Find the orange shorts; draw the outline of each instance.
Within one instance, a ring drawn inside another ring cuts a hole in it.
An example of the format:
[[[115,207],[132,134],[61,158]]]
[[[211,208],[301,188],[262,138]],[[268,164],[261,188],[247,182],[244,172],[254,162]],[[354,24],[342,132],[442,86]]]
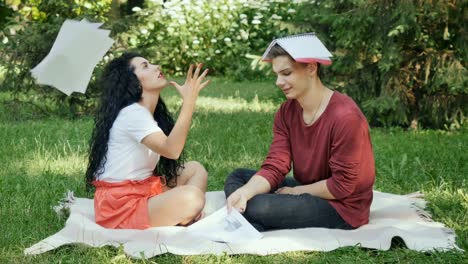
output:
[[[148,178],[140,181],[128,180],[121,182],[92,181],[96,189],[94,199],[95,219],[96,223],[106,228],[121,229],[145,229],[151,227],[149,219],[148,199],[163,192],[163,187],[165,184],[165,178],[152,176]]]

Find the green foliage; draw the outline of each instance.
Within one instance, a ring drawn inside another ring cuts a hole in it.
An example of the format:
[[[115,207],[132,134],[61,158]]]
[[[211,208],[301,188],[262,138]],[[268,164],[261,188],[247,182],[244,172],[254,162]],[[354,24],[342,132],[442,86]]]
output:
[[[454,0],[448,1],[372,1],[346,0],[339,1],[325,0],[306,2],[294,18],[293,24],[297,26],[299,31],[316,31],[334,53],[334,63],[331,67],[333,78],[332,85],[349,94],[360,103],[373,125],[398,125],[407,126],[413,120],[427,127],[442,127],[446,124],[463,121],[468,109],[468,73],[466,66],[468,52],[466,48],[467,38],[466,30],[467,2]]]
[[[1,65],[4,71],[0,90],[11,90],[15,101],[21,103],[24,96],[19,93],[27,94],[31,97],[38,96],[43,100],[49,100],[69,106],[63,110],[73,116],[86,109],[89,96],[75,95],[69,97],[49,87],[35,85],[29,71],[36,66],[49,52],[63,22],[67,18],[98,20],[103,22],[107,21],[106,15],[109,11],[111,0],[90,1],[80,0],[67,1],[57,0],[40,1],[42,0],[15,1],[11,0],[6,2],[9,10],[15,10],[15,12],[10,12],[8,17],[5,17],[5,26],[0,33],[0,51]]]
[[[138,48],[166,68],[170,74],[178,75],[185,74],[186,65],[195,62],[202,62],[210,69],[212,74],[235,76],[239,79],[251,79],[256,77],[248,66],[251,61],[245,56],[250,53],[256,54],[262,52],[274,36],[285,31],[279,29],[279,21],[290,18],[287,11],[296,5],[287,1],[253,1],[249,0],[237,1],[230,0],[216,1],[184,0],[176,0],[172,1],[148,1],[144,7],[134,7],[135,15],[129,19],[132,23],[124,38],[129,47]]]
[[[11,16],[13,14],[13,10],[3,2],[0,2],[0,29],[2,29],[7,21],[7,18]]]
[[[185,73],[188,63],[203,62],[210,70],[210,75],[224,75],[231,76],[238,80],[263,78],[263,73],[258,70],[253,70],[246,55],[260,53],[273,37],[281,32],[286,33],[286,29],[280,29],[279,21],[291,19],[290,11],[297,4],[281,0],[271,1],[235,0],[213,1],[178,0],[170,1],[119,1],[104,0],[98,1],[73,0],[67,1],[60,0],[42,1],[38,0],[20,1],[10,0],[2,8],[10,12],[6,20],[6,26],[0,34],[1,59],[0,66],[5,69],[1,89],[13,91],[15,101],[20,101],[22,97],[18,93],[31,93],[38,94],[44,98],[51,98],[56,102],[68,106],[68,116],[73,116],[92,111],[99,88],[95,80],[100,74],[104,63],[123,52],[129,50],[136,50],[155,63],[161,64],[168,75],[179,76]],[[86,95],[74,94],[70,97],[66,97],[54,89],[36,85],[28,72],[47,55],[64,20],[83,18],[93,21],[107,22],[105,27],[110,28],[112,36],[116,41],[111,51],[96,68],[88,89]]]
[[[126,50],[137,50],[153,62],[161,65],[168,76],[182,76],[190,63],[201,62],[211,70],[209,75],[222,75],[238,80],[252,80],[261,79],[271,74],[270,66],[260,62],[259,57],[272,38],[297,32],[315,31],[334,54],[333,65],[326,69],[325,83],[353,97],[361,107],[373,126],[407,126],[414,123],[421,127],[444,128],[456,128],[467,122],[468,100],[467,42],[466,23],[468,2],[456,0],[444,1],[407,1],[321,0],[309,1],[223,0],[219,1],[179,0],[166,1],[158,0],[101,0],[97,1],[85,0],[8,0],[0,5],[0,72],[1,90],[11,90],[15,101],[21,100],[20,92],[30,94],[65,105],[69,116],[73,117],[93,110],[100,89],[95,81],[100,74],[104,63]],[[66,18],[106,22],[105,27],[111,29],[112,36],[116,41],[108,55],[96,68],[86,95],[77,94],[67,97],[51,88],[35,85],[28,71],[44,58],[49,51],[62,23]]]

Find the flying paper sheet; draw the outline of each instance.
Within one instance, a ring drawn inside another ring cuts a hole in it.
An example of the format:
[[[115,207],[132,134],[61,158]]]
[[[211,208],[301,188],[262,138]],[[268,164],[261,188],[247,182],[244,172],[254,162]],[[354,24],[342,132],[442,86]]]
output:
[[[85,93],[93,71],[95,67],[112,45],[114,41],[109,37],[110,31],[99,29],[102,23],[91,23],[83,19],[82,21],[66,20],[63,24],[49,53],[36,67],[31,70],[31,74],[35,78],[37,83],[54,86],[59,90],[68,95],[75,92]]]

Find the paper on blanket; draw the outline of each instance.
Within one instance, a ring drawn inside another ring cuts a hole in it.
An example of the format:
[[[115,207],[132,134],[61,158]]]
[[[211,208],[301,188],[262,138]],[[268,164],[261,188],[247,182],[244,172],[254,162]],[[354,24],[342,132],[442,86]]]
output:
[[[91,23],[84,19],[82,21],[66,20],[63,24],[49,53],[36,67],[31,70],[31,74],[35,78],[37,83],[54,86],[59,90],[68,95],[74,92],[86,93],[85,92],[95,67],[112,45],[114,41],[109,37],[110,31],[99,29],[102,23]]]
[[[295,61],[305,63],[318,62],[325,65],[329,65],[332,63],[330,58],[332,55],[324,45],[317,37],[314,33],[306,33],[304,34],[293,35],[281,38],[276,39],[272,41],[267,49],[262,56],[262,60],[267,61],[271,61],[269,55],[271,48],[277,44],[283,48]]]
[[[230,214],[228,214],[226,205],[215,212],[188,227],[187,231],[192,234],[200,236],[216,242],[238,243],[257,240],[262,238],[264,236],[259,232],[236,210],[232,210]]]

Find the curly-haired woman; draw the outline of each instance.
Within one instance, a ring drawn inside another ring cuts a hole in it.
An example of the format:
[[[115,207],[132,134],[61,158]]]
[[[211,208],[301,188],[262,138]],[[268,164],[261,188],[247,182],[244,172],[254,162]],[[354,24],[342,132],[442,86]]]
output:
[[[107,228],[143,229],[156,226],[186,225],[199,219],[204,206],[207,181],[207,172],[200,163],[193,161],[185,163],[181,157],[188,133],[197,98],[200,92],[210,81],[203,81],[209,70],[201,71],[202,65],[190,65],[185,83],[181,86],[175,82],[168,82],[164,77],[161,66],[152,64],[138,54],[126,53],[112,61],[106,66],[102,79],[102,95],[95,119],[95,124],[90,143],[89,163],[86,174],[86,181],[88,190],[93,184],[96,188],[94,197],[95,219],[97,223]],[[159,94],[169,83],[179,91],[183,101],[179,116],[175,122]]]

